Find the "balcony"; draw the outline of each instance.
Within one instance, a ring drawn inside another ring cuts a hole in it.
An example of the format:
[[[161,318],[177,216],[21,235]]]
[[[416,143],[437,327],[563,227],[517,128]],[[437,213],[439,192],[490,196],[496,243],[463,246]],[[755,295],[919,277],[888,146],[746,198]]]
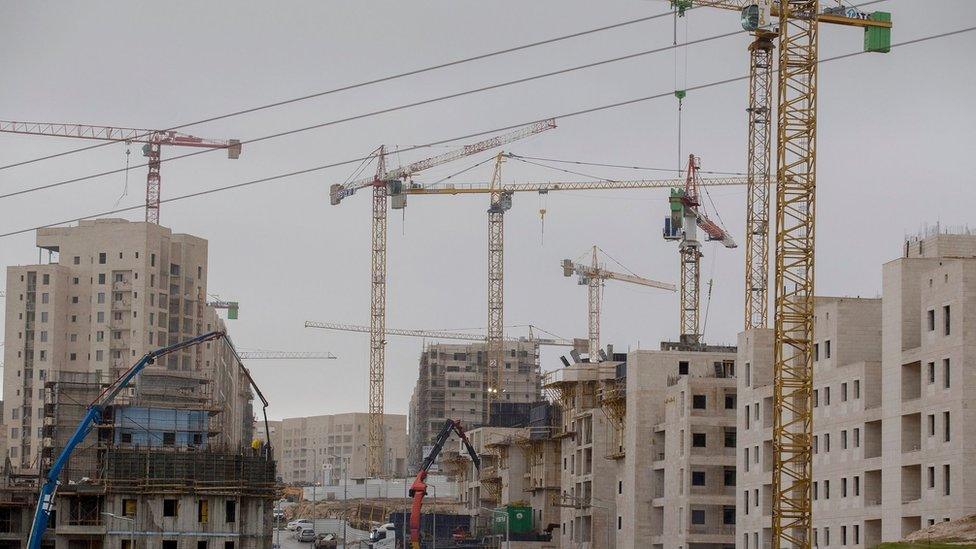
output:
[[[123,280],[121,281],[117,281],[113,282],[112,287],[112,291],[132,291],[132,286],[131,281],[127,280]]]

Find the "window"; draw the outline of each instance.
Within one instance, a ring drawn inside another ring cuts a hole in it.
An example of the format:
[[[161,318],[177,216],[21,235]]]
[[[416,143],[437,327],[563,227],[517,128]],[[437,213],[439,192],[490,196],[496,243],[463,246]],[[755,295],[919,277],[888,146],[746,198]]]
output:
[[[197,541],[197,549],[207,549],[207,543],[209,543],[205,540],[199,540],[201,541]]]
[[[859,399],[860,397],[860,380],[854,380],[854,394],[853,398],[855,399]]]
[[[71,300],[73,304],[77,304],[79,303],[79,299],[78,296],[72,296]]]
[[[235,545],[234,541],[225,541],[224,544],[224,549],[234,549]]]
[[[618,481],[618,494],[622,494],[622,481]]]
[[[49,302],[49,294],[47,293],[42,293],[42,301],[41,299],[42,304],[48,304]]]
[[[854,496],[860,496],[860,477],[858,476],[853,477]]]
[[[750,362],[745,364],[746,369],[745,376],[745,383],[746,387],[751,386],[751,366]]]
[[[106,253],[102,252],[98,254],[98,263],[101,264],[105,264],[106,262],[107,256],[106,258]]]
[[[819,406],[819,391],[818,389],[814,389],[813,394],[813,404],[814,408]]]
[[[848,384],[845,382],[841,384],[841,401],[845,403],[848,399]]]
[[[827,339],[824,343],[825,347],[825,358],[827,359],[831,358],[831,341]]]
[[[203,523],[207,523],[209,520],[209,501],[205,499],[200,499],[202,500],[198,500],[198,522]]]
[[[930,465],[927,469],[927,474],[928,488],[932,489],[935,488],[935,467]]]
[[[724,448],[736,448],[736,431],[734,427],[732,428],[725,428],[724,433]]]
[[[750,421],[751,417],[750,408],[751,407],[747,406],[744,411],[745,411],[745,429],[750,429]]]
[[[824,541],[825,545],[829,547],[830,543],[830,531],[829,527],[824,527]]]
[[[693,439],[692,446],[698,448],[702,448],[706,447],[706,433],[693,433]]]
[[[860,543],[860,537],[859,526],[860,525],[857,524],[853,525],[853,544],[855,545],[859,545]]]
[[[842,449],[846,450],[848,447],[848,431],[846,430],[842,430],[841,433],[841,441]]]
[[[100,291],[97,295],[97,303],[100,304],[104,304],[105,302],[105,293]]]
[[[747,473],[749,470],[750,465],[750,461],[749,456],[750,450],[747,446],[744,450],[744,468]]]
[[[818,361],[819,359],[819,343],[815,343],[814,346],[814,361]]]
[[[818,497],[818,488],[819,484],[815,481],[812,486],[812,499],[817,501]]]
[[[723,509],[723,524],[727,525],[731,525],[735,524],[735,508],[726,506]]]
[[[74,256],[73,259],[73,264],[75,265],[79,265],[80,263],[80,256]]]
[[[949,464],[945,464],[943,467],[944,483],[944,495],[948,496],[951,495],[951,470]]]
[[[102,323],[106,322],[105,321],[105,315],[104,311],[98,311],[96,314],[97,322]]]
[[[76,361],[77,357],[77,354],[75,353],[70,353],[69,356],[69,360],[72,361]]]
[[[936,373],[935,362],[928,362],[928,383],[931,384],[935,383]]]
[[[853,431],[854,447],[859,449],[860,445],[860,428],[855,428]]]
[[[951,313],[949,304],[944,306],[943,305],[944,328],[944,335],[949,336],[951,333]]]
[[[164,499],[163,504],[163,517],[177,517],[177,499]]]
[[[687,361],[679,361],[679,375],[688,375],[689,371],[689,362]]]
[[[106,277],[105,273],[99,273],[98,276],[98,284],[105,284],[106,282]]]
[[[127,517],[132,517],[136,516],[137,504],[137,500],[133,499],[126,499],[128,498],[122,500],[122,516]]]
[[[749,503],[749,491],[745,489],[744,494],[744,514],[748,515],[750,506]]]
[[[163,540],[162,543],[162,549],[178,549],[178,541],[176,540]]]
[[[846,545],[847,543],[847,526],[842,524],[841,529],[841,545]]]
[[[49,285],[50,281],[50,275],[48,274],[43,274],[42,277],[42,284],[45,285]]]
[[[707,405],[707,400],[705,395],[693,395],[693,409],[706,409]]]
[[[691,520],[692,524],[697,525],[705,525],[705,511],[701,509],[692,509],[691,514]]]
[[[935,331],[935,311],[931,309],[927,311],[927,327],[928,331]]]
[[[928,436],[935,436],[936,427],[935,420],[935,414],[928,414]]]
[[[162,436],[162,441],[163,445],[170,446],[175,445],[175,432],[164,432]]]
[[[817,455],[819,448],[819,437],[818,435],[814,435],[812,441],[812,452]]]
[[[831,387],[828,386],[824,387],[824,405],[829,407],[830,403],[830,388]]]
[[[736,409],[736,395],[732,394],[725,394],[725,409],[732,410]],[[748,409],[747,412],[748,415]]]
[[[841,479],[841,497],[846,499],[847,495],[847,479],[846,477]]]
[[[40,322],[43,323],[47,323],[48,321],[48,312],[41,312],[41,318]]]
[[[824,446],[824,451],[828,453],[830,452],[830,434],[826,432],[823,436]]]
[[[724,486],[736,486],[736,472],[734,468],[728,467],[724,469]]]
[[[824,498],[826,499],[830,499],[830,482],[829,480],[825,480],[823,481],[824,493]]]
[[[701,471],[692,471],[692,486],[705,486],[706,482],[705,481],[705,472]]]
[[[948,443],[951,439],[950,411],[948,411],[943,412],[944,426],[944,441]]]
[[[943,358],[944,381],[944,388],[946,389],[950,388],[951,384],[951,366],[949,357],[944,359]]]

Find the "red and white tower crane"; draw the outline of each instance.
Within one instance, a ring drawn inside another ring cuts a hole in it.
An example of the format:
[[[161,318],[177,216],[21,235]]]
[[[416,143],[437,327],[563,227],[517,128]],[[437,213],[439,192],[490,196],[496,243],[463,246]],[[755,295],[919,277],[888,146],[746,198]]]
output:
[[[170,130],[157,130],[117,127],[53,123],[23,122],[0,120],[0,132],[22,134],[132,143],[143,143],[142,153],[147,159],[148,171],[146,189],[146,221],[155,224],[159,223],[161,183],[160,167],[162,146],[174,146],[217,149],[227,149],[229,159],[237,159],[240,155],[242,146],[240,141],[235,139],[221,140],[206,139]]]

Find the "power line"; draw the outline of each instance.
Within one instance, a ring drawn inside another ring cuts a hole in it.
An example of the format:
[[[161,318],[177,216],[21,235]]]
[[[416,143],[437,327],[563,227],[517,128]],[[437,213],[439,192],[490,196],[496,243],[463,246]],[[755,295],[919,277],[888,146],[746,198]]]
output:
[[[193,126],[282,106],[324,96],[403,78],[471,62],[525,50],[566,40],[670,16],[673,12],[669,11],[664,13],[629,20],[512,47],[408,71],[305,95],[219,115],[171,127],[161,131],[173,131]],[[0,166],[1,170],[73,154],[98,148],[113,144],[115,142],[105,142],[93,145]],[[151,135],[147,133],[136,137],[141,138]]]
[[[663,52],[745,33],[747,31],[735,31],[678,44],[652,49],[531,76],[488,85],[463,91],[381,109],[281,132],[241,141],[241,145],[264,141],[344,123],[369,118],[380,115],[466,96],[542,79]],[[61,181],[0,194],[0,199],[3,199],[119,173],[128,168],[119,168]],[[211,149],[207,148],[171,157],[159,159],[160,164],[221,150],[223,148]],[[131,167],[136,168],[148,166],[148,162]]]
[[[672,96],[673,92],[667,92],[574,111],[555,116],[548,116],[534,120],[439,140],[422,145],[412,146],[401,150],[407,152],[413,150],[505,131],[553,118],[560,119],[570,118]],[[275,175],[161,200],[162,204],[196,197],[315,172],[334,167],[356,163],[371,157],[370,155]],[[0,239],[40,229],[79,221],[86,219],[141,209],[144,205],[139,205],[102,212],[0,234]],[[907,46],[962,34],[976,30],[976,26],[964,28],[892,44],[891,48]],[[696,91],[749,79],[748,75],[688,87],[688,91]],[[822,59],[817,63],[825,63],[854,57],[870,52],[858,51]]]
[[[518,159],[527,159],[540,161],[599,167],[605,167],[649,171],[657,171],[682,174],[685,171],[672,168],[663,168],[616,164],[580,161],[539,157],[521,155],[509,153],[510,157]],[[698,173],[717,175],[744,176],[748,174],[742,172],[734,172],[714,171],[698,170]]]

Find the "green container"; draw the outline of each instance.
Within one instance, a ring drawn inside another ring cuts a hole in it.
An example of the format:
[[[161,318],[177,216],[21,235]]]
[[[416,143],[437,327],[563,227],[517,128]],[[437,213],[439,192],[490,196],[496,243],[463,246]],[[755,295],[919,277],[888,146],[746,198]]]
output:
[[[871,52],[887,53],[890,51],[891,39],[891,29],[878,27],[866,27],[864,35],[864,51]],[[888,12],[874,12],[868,15],[869,19],[875,21],[882,21],[891,22],[891,14]]]
[[[493,534],[504,534],[506,530],[506,516],[500,513],[507,513],[508,526],[510,533],[517,534],[523,534],[533,532],[533,511],[531,506],[513,505],[509,505],[496,509],[497,512],[492,514],[492,527],[491,529]]]

